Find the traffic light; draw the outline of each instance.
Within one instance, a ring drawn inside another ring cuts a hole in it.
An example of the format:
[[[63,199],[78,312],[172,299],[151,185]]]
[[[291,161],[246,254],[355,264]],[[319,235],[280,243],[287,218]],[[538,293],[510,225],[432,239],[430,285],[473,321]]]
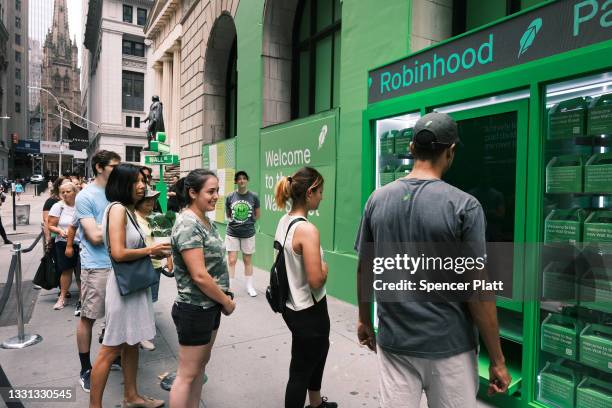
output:
[[[12,138],[12,144],[16,146],[18,143],[18,135],[17,133],[13,133],[11,134]]]

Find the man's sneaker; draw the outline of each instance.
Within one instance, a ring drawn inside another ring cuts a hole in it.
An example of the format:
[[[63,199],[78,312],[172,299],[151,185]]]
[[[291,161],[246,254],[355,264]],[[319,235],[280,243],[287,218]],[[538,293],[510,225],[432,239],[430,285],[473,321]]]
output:
[[[247,286],[247,293],[252,297],[256,297],[257,295],[257,293],[255,289],[251,286]]]
[[[338,404],[334,402],[329,402],[327,398],[328,397],[322,397],[322,402],[319,406],[315,407],[313,407],[310,405],[309,405],[305,408],[337,408],[338,406]]]
[[[80,375],[79,382],[83,390],[88,393],[90,392],[90,383],[91,369],[89,369]]]
[[[155,346],[153,342],[148,340],[144,340],[140,342],[140,347],[146,350],[151,351],[155,350],[156,347]]]
[[[81,312],[81,301],[79,301],[78,303],[77,301],[76,307],[74,312],[74,316],[80,316]]]
[[[113,362],[110,369],[113,371],[119,371],[122,369],[121,362],[121,357],[117,357]]]

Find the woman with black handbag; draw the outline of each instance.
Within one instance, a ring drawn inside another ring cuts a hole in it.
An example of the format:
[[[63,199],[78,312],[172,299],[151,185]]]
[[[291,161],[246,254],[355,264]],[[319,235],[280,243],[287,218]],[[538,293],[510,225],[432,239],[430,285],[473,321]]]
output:
[[[105,189],[106,197],[111,203],[106,210],[102,224],[104,241],[109,251],[113,268],[108,278],[106,287],[105,310],[106,326],[102,345],[92,370],[91,381],[90,408],[101,408],[103,393],[112,362],[121,354],[124,379],[124,395],[123,408],[156,408],[164,405],[164,401],[150,398],[138,394],[136,380],[138,365],[138,348],[141,341],[153,338],[156,332],[150,291],[149,286],[154,283],[155,274],[150,257],[163,258],[170,250],[170,244],[157,244],[151,247],[146,247],[142,232],[137,223],[134,213],[134,204],[144,197],[146,187],[140,167],[129,164],[120,164],[113,169]]]
[[[327,265],[323,260],[323,252],[320,246],[320,237],[318,229],[306,220],[310,211],[316,210],[322,200],[324,178],[315,168],[303,167],[292,176],[280,178],[275,188],[275,201],[278,208],[284,208],[290,200],[291,210],[280,219],[275,234],[275,241],[284,242],[285,265],[289,287],[289,291],[283,318],[292,334],[291,359],[285,397],[285,408],[303,408],[307,392],[311,408],[335,408],[339,405],[321,396],[321,384],[329,346],[330,322],[328,313],[325,287],[328,271]],[[301,218],[300,222],[293,221]]]

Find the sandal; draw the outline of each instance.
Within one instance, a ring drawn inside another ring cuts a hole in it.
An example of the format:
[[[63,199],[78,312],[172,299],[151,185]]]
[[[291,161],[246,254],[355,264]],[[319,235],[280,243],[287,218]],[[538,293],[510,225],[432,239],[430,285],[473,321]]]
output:
[[[64,299],[60,297],[55,304],[53,308],[55,310],[60,310],[64,308],[65,307],[65,303]]]
[[[162,400],[155,399],[147,396],[142,395],[143,402],[131,402],[123,401],[122,408],[159,408],[164,406],[165,402]]]

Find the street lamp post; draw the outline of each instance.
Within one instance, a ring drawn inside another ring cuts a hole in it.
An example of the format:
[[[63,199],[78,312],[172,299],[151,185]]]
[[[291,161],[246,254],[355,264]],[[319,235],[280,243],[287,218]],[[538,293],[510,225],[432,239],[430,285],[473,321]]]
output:
[[[33,89],[45,92],[49,95],[56,101],[56,105],[59,111],[60,117],[60,126],[59,155],[58,176],[62,176],[62,164],[63,142],[63,109],[61,106],[57,97],[47,89],[35,86],[28,86],[29,89]]]

